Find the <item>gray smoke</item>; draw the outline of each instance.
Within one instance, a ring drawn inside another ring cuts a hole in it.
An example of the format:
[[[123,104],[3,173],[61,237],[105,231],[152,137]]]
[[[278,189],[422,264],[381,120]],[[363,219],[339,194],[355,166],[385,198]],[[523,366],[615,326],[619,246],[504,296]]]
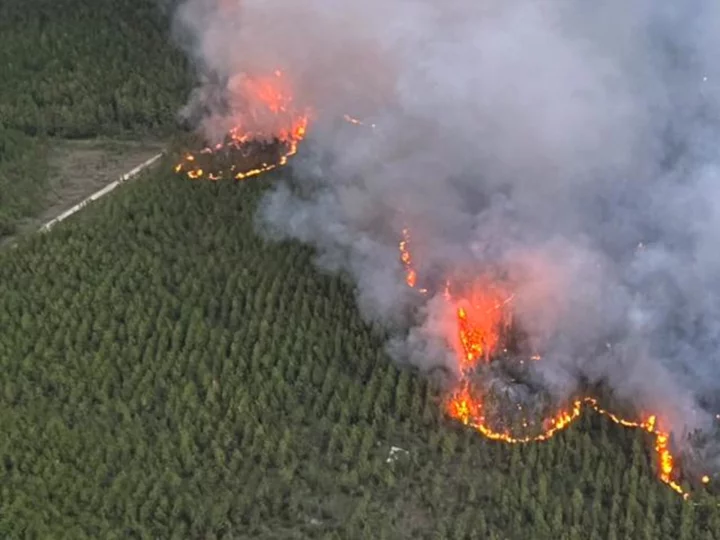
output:
[[[177,13],[177,30],[195,61],[226,90],[234,76],[280,68],[288,75],[298,100],[316,111],[306,155],[295,162],[296,185],[281,183],[265,199],[259,218],[264,231],[314,244],[323,268],[348,272],[356,282],[359,305],[368,318],[401,325],[414,312],[410,330],[395,337],[389,347],[398,360],[426,368],[456,365],[446,344],[448,308],[439,298],[423,299],[406,287],[397,249],[403,227],[409,226],[418,275],[441,277],[459,267],[482,272],[490,267],[504,270],[515,292],[514,310],[533,347],[544,355],[535,373],[559,398],[574,392],[580,379],[608,383],[619,397],[631,400],[642,410],[660,410],[676,434],[712,427],[720,388],[720,196],[718,120],[720,97],[720,6],[715,0],[663,1],[501,0],[365,0],[361,2],[261,0],[187,0]],[[223,112],[213,107],[203,126],[210,137],[226,127]],[[376,125],[376,129],[339,126],[332,122],[346,112]],[[210,83],[197,90],[192,107],[212,93]]]

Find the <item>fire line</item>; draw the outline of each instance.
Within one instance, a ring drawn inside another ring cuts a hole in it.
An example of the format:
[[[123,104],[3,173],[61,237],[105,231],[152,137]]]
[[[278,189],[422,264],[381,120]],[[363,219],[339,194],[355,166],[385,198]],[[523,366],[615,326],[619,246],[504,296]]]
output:
[[[659,428],[656,415],[649,415],[646,419],[638,421],[626,419],[601,407],[595,398],[588,396],[574,400],[568,409],[562,410],[542,423],[546,426],[540,433],[530,436],[515,436],[509,430],[497,431],[489,426],[483,413],[483,401],[471,394],[469,376],[480,361],[489,362],[490,356],[498,350],[500,342],[500,328],[509,326],[509,320],[504,308],[514,298],[485,280],[480,280],[479,289],[472,289],[467,296],[455,300],[451,294],[452,284],[448,283],[445,287],[444,296],[451,304],[456,315],[456,339],[448,340],[456,343],[455,348],[462,377],[459,386],[447,399],[446,411],[449,416],[474,429],[489,439],[511,444],[523,444],[546,441],[569,426],[580,417],[584,408],[589,408],[624,427],[643,430],[654,437],[654,449],[659,479],[686,500],[690,495],[677,481],[678,471],[670,448],[669,433]],[[409,287],[416,288],[418,275],[413,266],[413,257],[410,250],[410,231],[406,228],[399,243],[400,258],[405,271],[405,281]],[[701,478],[703,484],[710,483],[710,477],[706,475]],[[529,358],[540,361],[540,356],[534,354]],[[420,294],[427,294],[426,289],[420,289]]]
[[[244,97],[252,107],[262,110],[267,121],[276,127],[271,133],[257,127],[258,122],[250,116],[245,122],[241,121],[230,130],[224,142],[203,148],[198,154],[203,155],[215,155],[224,151],[241,151],[250,143],[256,141],[277,141],[282,150],[277,159],[271,162],[265,161],[250,169],[236,172],[233,164],[229,176],[238,181],[253,177],[285,165],[291,157],[297,153],[298,145],[305,137],[309,121],[308,111],[300,111],[294,106],[292,96],[285,83],[283,73],[277,69],[270,75],[262,77],[246,77],[242,79],[241,89]],[[184,173],[189,180],[206,179],[217,181],[226,178],[224,171],[207,171],[198,164],[198,156],[188,152],[175,167],[175,173]]]

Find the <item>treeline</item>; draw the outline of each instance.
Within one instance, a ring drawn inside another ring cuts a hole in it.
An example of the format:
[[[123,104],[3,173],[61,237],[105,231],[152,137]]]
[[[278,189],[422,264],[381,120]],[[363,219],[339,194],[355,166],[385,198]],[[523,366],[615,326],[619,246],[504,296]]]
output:
[[[349,538],[608,539],[641,538],[720,539],[720,507],[702,492],[688,504],[657,480],[647,436],[590,415],[546,444],[512,446],[494,443],[444,418],[436,392],[423,379],[395,368],[384,353],[382,330],[362,323],[349,284],[313,270],[313,250],[293,242],[268,243],[254,232],[253,217],[270,175],[250,183],[194,183],[174,177],[167,162],[164,173],[129,184],[45,235],[28,238],[15,249],[0,254],[0,538]],[[390,456],[392,445],[403,449]]]
[[[5,125],[31,135],[46,135],[75,138],[143,131],[162,132],[174,126],[176,112],[187,97],[191,84],[191,75],[185,57],[173,44],[170,37],[170,3],[146,0],[5,0],[0,3],[0,70],[2,77],[0,88],[0,118]]]

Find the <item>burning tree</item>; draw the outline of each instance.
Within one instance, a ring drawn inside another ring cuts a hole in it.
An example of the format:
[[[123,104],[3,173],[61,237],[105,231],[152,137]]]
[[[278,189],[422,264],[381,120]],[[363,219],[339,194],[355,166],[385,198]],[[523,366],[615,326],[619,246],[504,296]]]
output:
[[[294,106],[292,94],[281,71],[276,70],[270,75],[252,77],[242,74],[232,84],[223,107],[228,109],[222,117],[231,118],[232,123],[221,141],[204,147],[197,153],[186,153],[175,168],[175,172],[184,174],[190,179],[202,179],[217,180],[228,179],[243,180],[266,172],[286,164],[289,158],[297,152],[298,145],[305,136],[309,120],[309,113]]]
[[[454,351],[460,376],[454,390],[448,394],[445,407],[449,416],[476,430],[487,438],[511,444],[521,444],[545,441],[569,426],[581,416],[584,408],[589,408],[622,426],[645,431],[653,437],[658,475],[662,481],[686,499],[690,494],[680,485],[677,461],[671,448],[670,433],[662,425],[656,414],[645,414],[639,419],[631,419],[601,407],[597,398],[591,395],[581,395],[564,406],[558,406],[542,388],[532,388],[527,368],[532,362],[540,361],[542,356],[523,347],[526,342],[521,328],[516,324],[512,315],[512,303],[514,296],[505,282],[495,274],[488,272],[474,279],[452,276],[447,278],[442,293],[450,317],[455,320],[445,338]],[[404,266],[406,284],[423,295],[434,294],[427,288],[418,288],[419,278],[411,251],[410,230],[406,228],[399,244],[400,260]],[[703,474],[701,481],[707,484],[711,478]]]

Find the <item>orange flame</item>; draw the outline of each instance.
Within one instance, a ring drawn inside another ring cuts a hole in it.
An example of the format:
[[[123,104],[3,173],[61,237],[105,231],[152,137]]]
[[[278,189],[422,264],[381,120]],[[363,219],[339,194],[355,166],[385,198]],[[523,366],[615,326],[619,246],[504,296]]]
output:
[[[272,75],[252,77],[245,76],[238,79],[235,90],[247,105],[247,111],[241,122],[230,130],[224,142],[203,148],[199,154],[215,154],[221,151],[230,149],[241,150],[248,142],[256,140],[277,140],[283,149],[279,157],[273,162],[264,162],[249,170],[235,172],[235,166],[231,166],[231,176],[236,180],[243,180],[269,171],[287,164],[289,158],[297,153],[298,145],[305,137],[309,121],[309,115],[307,111],[298,112],[293,103],[292,94],[285,83],[283,73],[277,69]],[[188,179],[207,178],[214,181],[224,179],[223,171],[206,172],[196,164],[196,156],[188,153],[174,169],[176,173],[184,172]],[[271,130],[265,131],[269,125]]]
[[[490,356],[497,352],[502,341],[502,331],[510,326],[510,315],[506,307],[513,299],[513,295],[509,295],[490,280],[484,278],[476,281],[468,293],[459,298],[453,297],[450,279],[446,283],[443,296],[450,303],[456,315],[455,336],[449,337],[448,341],[455,345],[457,359],[462,376],[459,386],[446,400],[446,411],[449,416],[474,429],[489,439],[511,444],[520,444],[545,441],[568,427],[581,416],[583,407],[590,408],[614,422],[627,428],[640,429],[654,436],[654,449],[660,480],[686,499],[690,496],[678,482],[674,456],[671,452],[669,433],[659,429],[656,415],[650,415],[644,420],[637,421],[624,418],[600,407],[596,399],[590,396],[574,400],[567,410],[562,410],[542,422],[543,429],[534,435],[516,436],[508,429],[501,431],[493,429],[485,416],[483,398],[472,395],[470,381],[470,373],[480,361],[489,362]],[[407,228],[403,230],[399,248],[407,285],[414,288],[417,282],[417,273],[413,266],[413,259],[410,249],[410,234]],[[704,475],[701,480],[704,485],[710,483],[710,476]],[[534,353],[529,359],[540,360],[540,356]],[[522,426],[527,427],[529,421],[525,420]]]
[[[456,352],[462,371],[473,369],[478,359],[482,359],[487,363],[490,359],[490,355],[498,348],[500,341],[500,331],[510,327],[509,312],[502,308],[513,298],[497,287],[492,287],[489,280],[483,280],[475,283],[468,295],[454,302],[458,329],[457,334],[458,339],[454,340]],[[446,297],[452,301],[448,287],[446,291]]]
[[[482,401],[471,397],[468,381],[464,380],[459,390],[452,394],[447,403],[447,412],[449,416],[478,431],[487,438],[511,444],[520,444],[545,441],[568,427],[580,417],[584,405],[616,423],[628,428],[640,429],[653,435],[655,440],[654,448],[658,465],[658,472],[660,480],[686,499],[689,495],[675,479],[677,472],[674,465],[674,458],[669,448],[669,434],[656,426],[656,418],[653,414],[643,421],[633,421],[622,418],[600,407],[593,397],[585,397],[574,401],[569,409],[558,412],[555,416],[543,423],[548,427],[536,435],[520,437],[513,436],[509,431],[496,431],[487,424],[483,412]],[[705,485],[711,480],[706,474],[701,480]]]
[[[403,237],[399,244],[399,248],[401,256],[400,257],[406,273],[405,281],[412,289],[417,285],[417,275],[413,267],[411,254],[408,248],[410,240],[409,229],[405,228],[402,232]]]

